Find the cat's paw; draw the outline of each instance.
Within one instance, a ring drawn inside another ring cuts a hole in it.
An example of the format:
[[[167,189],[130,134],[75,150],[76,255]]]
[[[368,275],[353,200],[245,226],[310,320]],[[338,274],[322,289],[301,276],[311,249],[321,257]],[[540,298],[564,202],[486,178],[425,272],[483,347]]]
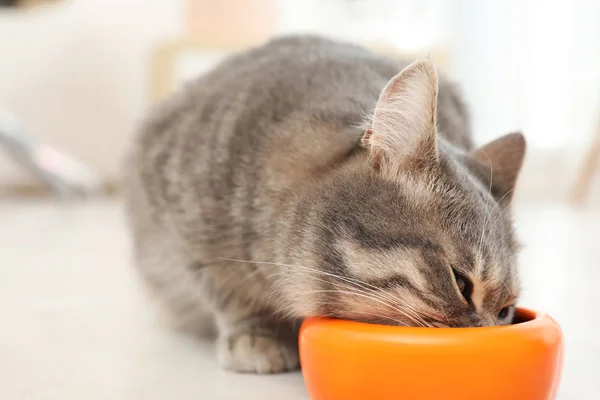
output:
[[[278,341],[275,337],[265,336],[259,336],[249,333],[241,333],[230,336],[219,338],[217,345],[217,354],[220,365],[225,369],[239,372],[265,374],[276,373],[294,370],[299,367],[299,361],[298,350],[296,346],[286,342]]]

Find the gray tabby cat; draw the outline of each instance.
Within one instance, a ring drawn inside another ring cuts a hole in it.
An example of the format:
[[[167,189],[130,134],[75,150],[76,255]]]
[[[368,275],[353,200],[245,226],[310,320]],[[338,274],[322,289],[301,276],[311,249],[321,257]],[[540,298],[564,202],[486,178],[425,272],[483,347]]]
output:
[[[296,330],[301,319],[308,316],[328,316],[368,322],[418,326],[453,327],[484,326],[510,323],[519,290],[516,262],[517,246],[508,212],[511,195],[524,157],[525,143],[521,134],[509,134],[479,149],[473,149],[465,109],[451,84],[439,78],[429,61],[414,62],[399,73],[400,63],[377,56],[363,48],[315,37],[287,37],[232,57],[157,108],[142,129],[129,158],[126,185],[137,267],[150,288],[178,321],[192,327],[214,320],[218,329],[217,354],[224,369],[268,374],[298,367]]]

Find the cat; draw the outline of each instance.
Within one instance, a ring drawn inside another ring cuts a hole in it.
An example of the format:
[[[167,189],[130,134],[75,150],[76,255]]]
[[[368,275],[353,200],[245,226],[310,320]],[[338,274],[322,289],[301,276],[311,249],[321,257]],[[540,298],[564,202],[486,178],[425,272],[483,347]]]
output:
[[[182,326],[194,329],[214,321],[218,330],[216,348],[218,361],[224,369],[254,373],[274,373],[298,368],[297,329],[300,321],[307,316],[326,316],[373,323],[436,327],[465,327],[510,324],[520,290],[516,259],[518,246],[508,209],[525,153],[525,141],[521,133],[508,134],[478,149],[473,147],[467,112],[455,87],[437,73],[430,60],[420,60],[410,64],[380,57],[359,46],[313,36],[292,36],[274,39],[261,46],[234,55],[175,94],[151,112],[134,141],[125,170],[125,187],[137,268],[149,288]]]

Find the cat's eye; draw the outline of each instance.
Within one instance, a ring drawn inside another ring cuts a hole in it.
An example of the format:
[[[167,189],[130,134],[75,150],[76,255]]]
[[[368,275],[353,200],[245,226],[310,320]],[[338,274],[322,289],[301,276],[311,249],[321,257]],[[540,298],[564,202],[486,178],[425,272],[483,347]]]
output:
[[[470,305],[471,302],[471,297],[473,289],[473,286],[470,280],[460,273],[453,268],[453,272],[456,284],[461,294],[464,298]]]
[[[510,311],[511,306],[506,306],[508,307],[503,307],[499,312],[498,314],[498,318],[502,320],[505,319],[508,315]]]

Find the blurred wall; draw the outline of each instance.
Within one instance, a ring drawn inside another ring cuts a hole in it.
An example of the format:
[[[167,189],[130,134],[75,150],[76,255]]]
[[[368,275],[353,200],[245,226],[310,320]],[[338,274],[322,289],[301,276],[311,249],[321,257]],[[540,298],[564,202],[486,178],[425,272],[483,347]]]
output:
[[[472,112],[476,139],[480,144],[513,130],[524,130],[530,145],[522,188],[537,196],[563,198],[572,183],[584,150],[596,126],[600,104],[600,2],[582,0],[547,2],[539,0],[448,0],[276,0],[277,6],[275,33],[310,32],[371,44],[387,46],[418,54],[441,49],[449,53],[449,71],[462,87]],[[40,138],[73,152],[109,179],[116,176],[119,158],[139,117],[148,106],[150,55],[158,41],[182,34],[185,18],[185,0],[66,0],[55,7],[24,13],[0,12],[0,106],[11,110]],[[0,153],[0,183],[21,181],[26,178]]]
[[[150,56],[156,45],[164,39],[181,35],[185,22],[186,0],[65,0],[54,7],[47,7],[25,13],[0,11],[0,37],[10,40],[0,40],[0,106],[13,112],[36,137],[73,153],[110,180],[117,176],[119,158],[138,119],[149,104]],[[397,47],[424,55],[435,47],[432,43],[439,39],[443,11],[442,0],[419,2],[412,0],[378,0],[351,2],[344,0],[319,1],[275,0],[277,5],[277,25],[274,33],[311,32],[386,47]],[[0,151],[0,185],[30,180]],[[232,4],[240,0],[228,0]]]
[[[451,47],[453,55],[453,75],[463,87],[474,115],[474,126],[480,141],[487,141],[507,131],[518,129],[525,131],[533,148],[571,150],[586,145],[596,123],[597,111],[600,107],[600,2],[583,0],[546,2],[537,0],[478,1],[474,0],[455,0],[451,33]]]
[[[74,153],[106,177],[113,178],[118,170],[118,160],[138,117],[147,105],[149,56],[156,42],[160,39],[178,34],[181,28],[183,15],[182,0],[72,0],[25,12],[0,10],[0,108],[6,108],[16,115],[35,136]],[[28,181],[27,177],[0,150],[0,184]]]
[[[590,144],[592,135],[600,123],[600,2],[581,0],[567,1],[515,0],[499,1],[455,0],[450,32],[453,75],[462,87],[473,116],[473,125],[477,142],[484,143],[507,132],[521,130],[528,140],[528,151],[518,195],[539,199],[564,200],[575,181],[581,165],[583,153]],[[594,198],[600,194],[600,180],[598,176],[594,183]]]

